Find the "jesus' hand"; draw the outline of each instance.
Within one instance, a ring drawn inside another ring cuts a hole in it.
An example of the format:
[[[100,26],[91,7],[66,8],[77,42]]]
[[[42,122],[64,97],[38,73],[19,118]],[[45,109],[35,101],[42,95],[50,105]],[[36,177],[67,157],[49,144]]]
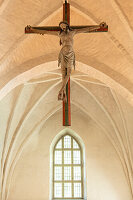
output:
[[[27,25],[25,28],[25,33],[31,33],[32,31],[32,29],[30,25]]]

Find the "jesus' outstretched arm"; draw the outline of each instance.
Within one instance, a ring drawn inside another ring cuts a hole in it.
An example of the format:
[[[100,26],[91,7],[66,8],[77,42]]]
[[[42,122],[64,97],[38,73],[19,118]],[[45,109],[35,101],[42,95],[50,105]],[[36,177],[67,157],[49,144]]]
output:
[[[58,31],[54,30],[53,31],[47,30],[46,31],[44,27],[33,27],[29,25],[28,24],[25,28],[25,33],[34,33],[43,35],[46,34],[50,35],[54,35],[58,36],[59,31],[57,30]]]
[[[74,29],[75,34],[82,33],[96,32],[98,29],[102,28],[106,28],[107,26],[108,25],[104,22],[103,22],[98,25],[90,26],[83,28],[78,28],[80,29],[76,28],[78,29]]]

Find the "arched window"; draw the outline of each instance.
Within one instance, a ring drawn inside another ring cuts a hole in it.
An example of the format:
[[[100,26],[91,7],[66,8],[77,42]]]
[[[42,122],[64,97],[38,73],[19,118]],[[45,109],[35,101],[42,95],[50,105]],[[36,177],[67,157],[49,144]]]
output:
[[[77,140],[70,135],[68,134],[63,136],[57,141],[57,142],[54,148],[53,163],[53,199],[83,199],[83,181],[82,154],[82,150]]]

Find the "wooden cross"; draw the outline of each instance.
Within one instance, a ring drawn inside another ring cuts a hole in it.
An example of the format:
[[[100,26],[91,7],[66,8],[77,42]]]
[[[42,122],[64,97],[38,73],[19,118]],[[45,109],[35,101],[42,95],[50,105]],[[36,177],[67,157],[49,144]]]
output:
[[[66,86],[67,103],[66,101],[66,104],[63,100],[63,126],[71,126],[71,112],[70,95],[70,77]],[[63,5],[63,21],[65,21],[70,25],[70,4],[66,2],[68,1],[66,0],[65,1],[65,3]],[[58,26],[45,26],[41,27],[31,27],[37,30],[43,30],[50,31],[52,35],[52,32],[56,31],[60,32],[61,28]],[[92,31],[90,32],[107,32],[108,30],[108,26],[104,24],[103,25],[102,27],[101,25],[99,29],[99,27]],[[93,28],[97,27],[97,25],[93,25],[89,26],[70,26],[71,29],[80,29],[88,27]],[[34,33],[34,31],[30,30],[26,28],[25,27],[25,32],[26,34],[30,33]]]

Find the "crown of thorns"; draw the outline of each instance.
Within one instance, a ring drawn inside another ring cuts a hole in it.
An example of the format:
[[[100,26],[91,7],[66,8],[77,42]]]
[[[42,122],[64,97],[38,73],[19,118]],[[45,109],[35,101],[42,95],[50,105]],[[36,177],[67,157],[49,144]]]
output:
[[[69,25],[67,21],[62,21],[59,23],[59,27],[61,24],[66,24],[68,27]]]

